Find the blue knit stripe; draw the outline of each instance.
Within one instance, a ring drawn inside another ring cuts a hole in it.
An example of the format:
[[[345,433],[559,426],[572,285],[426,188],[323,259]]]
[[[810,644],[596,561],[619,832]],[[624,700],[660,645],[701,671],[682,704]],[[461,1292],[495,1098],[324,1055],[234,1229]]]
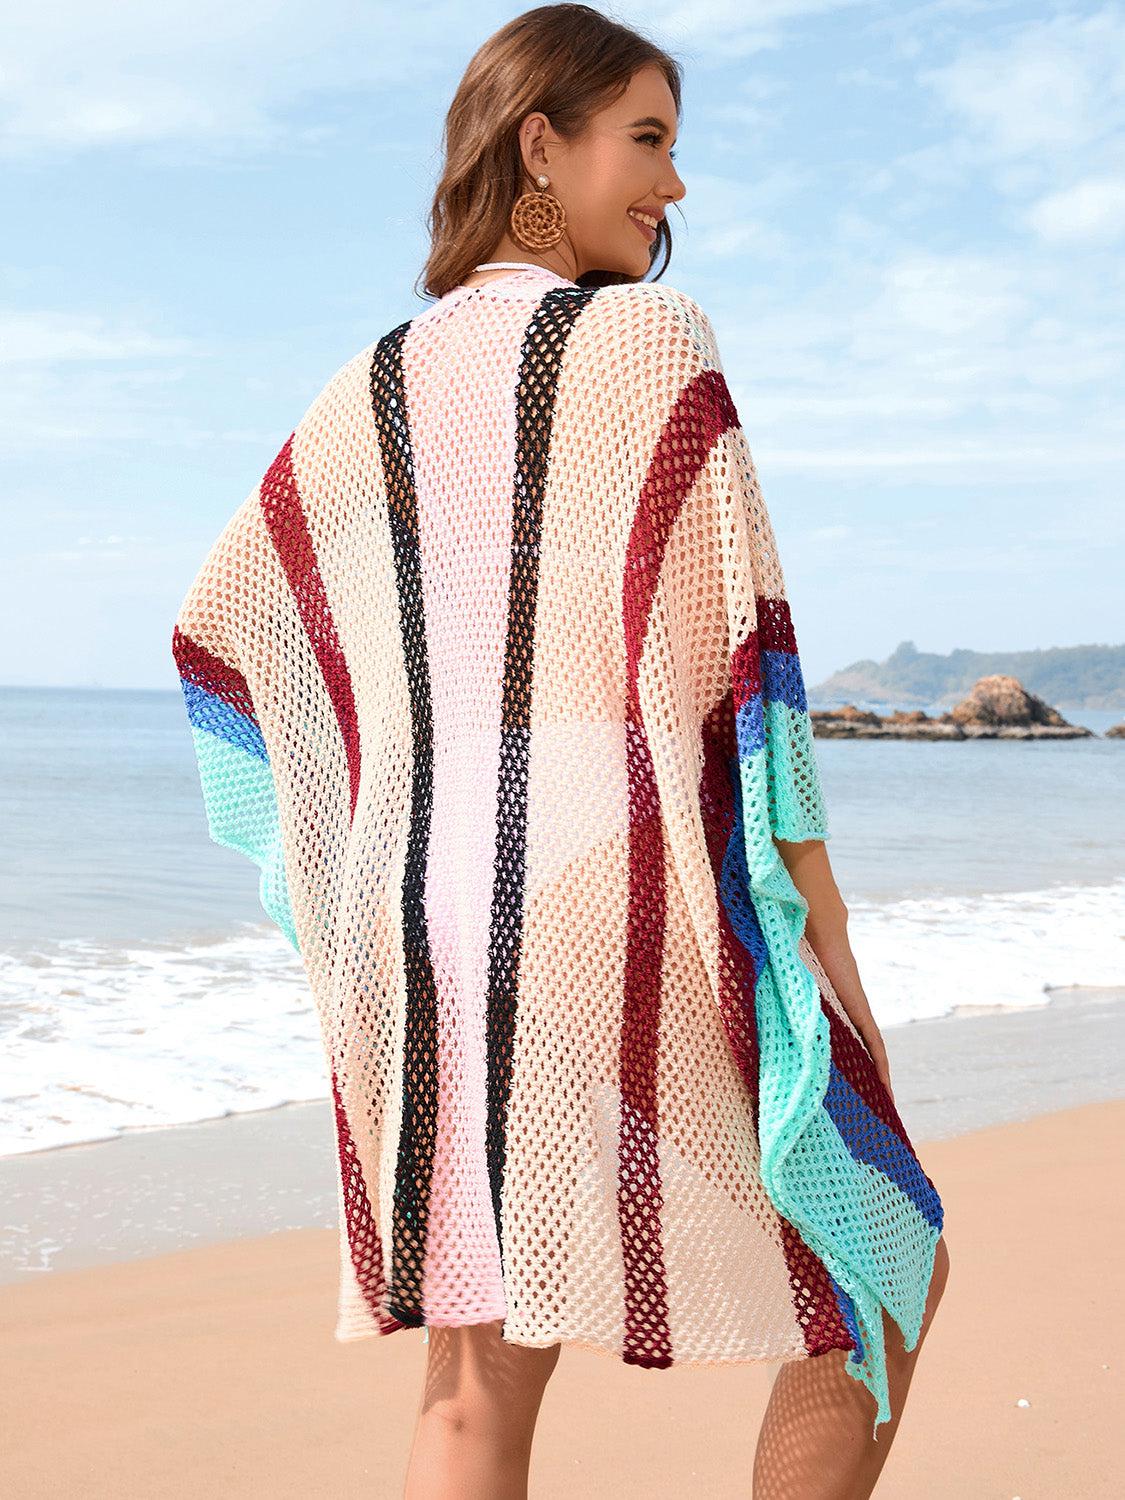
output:
[[[829,1084],[824,1101],[824,1107],[853,1157],[860,1162],[874,1167],[895,1184],[933,1227],[940,1229],[942,1225],[942,1206],[916,1158],[896,1133],[874,1114],[847,1081],[833,1062],[829,1071]]]
[[[215,694],[186,678],[181,680],[189,721],[193,727],[205,730],[263,761],[269,759],[259,725],[239,712]]]
[[[761,693],[752,693],[737,710],[735,717],[737,752],[740,759],[745,760],[764,749],[766,743],[763,699]]]
[[[855,1363],[860,1363],[864,1358],[864,1345],[853,1301],[830,1274],[826,1272],[836,1298],[844,1322],[855,1343],[855,1348],[849,1358]]]
[[[295,951],[300,952],[287,881],[276,791],[265,745],[258,724],[194,683],[182,679],[210,838],[217,844],[235,850],[250,859],[259,869],[259,899],[266,914],[277,926]]]
[[[800,662],[796,654],[778,651],[762,651],[760,655],[762,690],[749,695],[737,710],[735,718],[737,748],[740,757],[747,758],[766,746],[766,705],[784,704],[798,714],[805,714],[808,710],[806,691]]]
[[[768,948],[753,901],[747,872],[745,827],[743,821],[741,781],[737,761],[732,758],[729,764],[734,806],[734,814],[731,832],[723,854],[719,887],[720,896],[736,937],[752,957],[754,976],[758,975],[769,960]]]
[[[794,652],[763,650],[760,655],[764,699],[773,702],[783,702],[796,711],[807,712],[807,700],[802,671],[798,655]]]

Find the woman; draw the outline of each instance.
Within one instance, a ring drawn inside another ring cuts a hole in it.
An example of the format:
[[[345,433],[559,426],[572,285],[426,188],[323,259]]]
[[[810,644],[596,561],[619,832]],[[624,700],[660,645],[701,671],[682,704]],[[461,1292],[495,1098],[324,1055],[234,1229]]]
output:
[[[645,39],[580,4],[537,8],[505,25],[475,55],[451,105],[425,285],[434,303],[369,346],[334,375],[216,543],[181,608],[174,637],[213,836],[260,865],[262,903],[301,955],[320,1014],[335,1108],[341,1215],[340,1339],[425,1327],[429,1368],[405,1486],[407,1499],[525,1496],[534,1420],[564,1341],[647,1366],[782,1360],[758,1444],[755,1496],[866,1497],[883,1463],[946,1270],[940,1203],[893,1108],[886,1056],[846,939],[846,912],[825,852],[826,826],[801,672],[771,527],[706,315],[694,300],[648,276],[670,239],[665,210],[686,193],[672,160],[680,97],[678,65]]]

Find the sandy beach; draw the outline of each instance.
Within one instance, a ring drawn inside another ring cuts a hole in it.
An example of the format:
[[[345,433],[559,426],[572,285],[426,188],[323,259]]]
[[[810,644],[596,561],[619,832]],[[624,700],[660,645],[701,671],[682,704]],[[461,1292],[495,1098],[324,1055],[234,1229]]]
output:
[[[418,1331],[341,1345],[332,1338],[337,1255],[327,1113],[318,1103],[2,1160],[6,1234],[0,1270],[0,1400],[4,1433],[0,1493],[25,1500],[72,1497],[398,1497],[427,1354]],[[1120,1147],[1125,1116],[1120,1069],[1120,991],[1057,992],[1046,1011],[925,1022],[887,1032],[900,1107],[945,1202],[952,1269],[947,1297],[920,1362],[908,1410],[877,1495],[905,1500],[1093,1500],[1125,1493],[1120,1342]],[[565,1349],[543,1405],[530,1482],[535,1497],[749,1497],[752,1453],[774,1366],[645,1372],[575,1347]]]

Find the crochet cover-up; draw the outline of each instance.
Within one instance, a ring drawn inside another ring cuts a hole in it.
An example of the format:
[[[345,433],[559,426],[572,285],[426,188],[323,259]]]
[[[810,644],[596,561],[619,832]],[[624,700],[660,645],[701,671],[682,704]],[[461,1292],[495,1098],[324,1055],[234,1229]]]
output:
[[[942,1221],[941,1202],[804,932],[807,908],[773,842],[828,837],[803,681],[774,535],[708,318],[692,297],[655,281],[588,289],[537,267],[450,292],[373,342],[335,372],[212,546],[178,612],[173,635],[211,837],[259,866],[261,905],[301,956],[319,1018],[335,1112],[341,1244],[337,1339],[502,1319],[505,1339],[534,1347],[569,1340],[644,1366],[801,1358],[840,1348],[888,1420],[882,1308],[916,1344]]]

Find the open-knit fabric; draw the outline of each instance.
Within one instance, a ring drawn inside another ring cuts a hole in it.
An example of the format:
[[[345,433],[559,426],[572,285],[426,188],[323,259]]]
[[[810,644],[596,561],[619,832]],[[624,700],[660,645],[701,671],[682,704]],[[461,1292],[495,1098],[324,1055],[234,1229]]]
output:
[[[338,1144],[341,1258],[337,1338],[501,1320],[504,1339],[533,1347],[573,1341],[643,1366],[804,1358],[838,1348],[875,1397],[877,1423],[889,1418],[882,1309],[915,1346],[943,1212],[891,1100],[804,932],[807,910],[775,843],[828,837],[801,669],[774,534],[708,319],[694,298],[657,282],[586,288],[537,268],[451,291],[362,350],[331,378],[214,543],[180,609],[173,635],[212,837],[258,864],[262,906],[301,956],[320,1020]]]

